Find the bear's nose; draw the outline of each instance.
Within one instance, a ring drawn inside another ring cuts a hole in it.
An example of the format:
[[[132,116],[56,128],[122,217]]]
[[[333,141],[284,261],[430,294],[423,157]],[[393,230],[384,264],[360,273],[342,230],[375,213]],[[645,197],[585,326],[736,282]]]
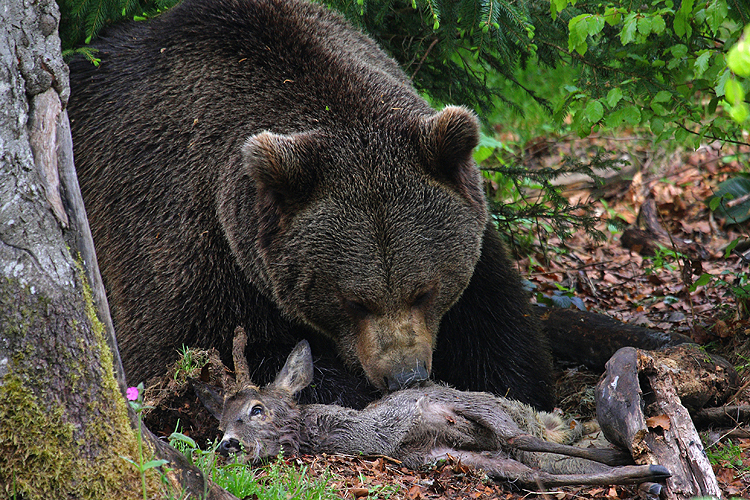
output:
[[[388,392],[391,392],[417,385],[429,379],[429,374],[426,368],[426,364],[420,361],[413,368],[404,369],[385,377],[385,382]]]
[[[218,450],[223,456],[227,456],[230,454],[236,453],[240,451],[240,444],[238,440],[234,438],[227,439],[223,439],[219,445]]]

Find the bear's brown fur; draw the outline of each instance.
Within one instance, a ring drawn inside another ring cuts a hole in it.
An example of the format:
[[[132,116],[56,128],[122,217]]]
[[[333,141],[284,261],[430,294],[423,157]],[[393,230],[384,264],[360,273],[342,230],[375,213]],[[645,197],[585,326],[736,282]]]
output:
[[[182,344],[217,348],[229,357],[234,326],[242,325],[251,337],[246,351],[258,385],[271,380],[294,343],[306,337],[320,354],[314,383],[304,399],[360,406],[373,397],[373,387],[386,391],[432,375],[459,388],[493,392],[546,408],[552,406],[550,350],[530,314],[528,300],[487,214],[481,180],[471,155],[479,136],[475,115],[457,106],[436,113],[418,96],[396,64],[370,40],[325,8],[295,0],[189,0],[151,21],[119,27],[97,44],[100,68],[76,60],[72,65],[72,96],[69,105],[78,170],[128,378],[132,384],[163,371]]]

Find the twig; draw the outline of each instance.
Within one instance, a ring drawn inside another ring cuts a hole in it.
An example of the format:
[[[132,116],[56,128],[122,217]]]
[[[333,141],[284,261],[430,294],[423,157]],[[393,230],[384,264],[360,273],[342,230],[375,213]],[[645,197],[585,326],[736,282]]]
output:
[[[412,75],[411,78],[413,80],[415,79],[416,75],[421,68],[424,62],[433,48],[437,43],[438,42],[438,38],[436,36],[428,47],[425,53],[419,62],[416,69],[415,70]]]

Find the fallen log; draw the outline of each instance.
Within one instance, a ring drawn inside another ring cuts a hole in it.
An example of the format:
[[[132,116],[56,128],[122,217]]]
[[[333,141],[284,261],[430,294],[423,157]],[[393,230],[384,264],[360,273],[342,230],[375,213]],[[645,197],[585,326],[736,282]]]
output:
[[[727,427],[733,427],[750,423],[750,406],[746,405],[731,405],[708,408],[704,408],[693,414],[693,420],[695,426],[701,428],[710,426]]]
[[[605,375],[597,386],[597,418],[607,439],[628,449],[637,464],[659,464],[670,470],[672,476],[666,480],[665,496],[667,500],[685,500],[698,496],[721,497],[721,492],[699,437],[688,412],[678,395],[681,390],[690,395],[695,391],[696,384],[690,384],[686,391],[684,382],[686,378],[680,374],[680,362],[685,359],[690,360],[703,359],[708,356],[695,346],[685,345],[674,349],[670,356],[632,348],[622,348],[607,362]],[[730,378],[725,367],[721,367],[713,373],[723,373]]]
[[[698,263],[708,259],[709,255],[706,249],[695,241],[687,240],[671,235],[662,225],[656,202],[653,197],[648,197],[641,206],[635,224],[625,229],[620,239],[622,246],[645,256],[652,256],[656,254],[659,248],[667,248],[672,249],[688,257],[689,261]]]

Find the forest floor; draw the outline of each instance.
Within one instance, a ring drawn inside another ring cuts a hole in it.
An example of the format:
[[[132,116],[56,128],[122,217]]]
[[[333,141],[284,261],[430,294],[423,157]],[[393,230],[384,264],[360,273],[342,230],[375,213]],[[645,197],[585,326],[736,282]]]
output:
[[[748,151],[711,144],[694,151],[654,152],[650,141],[634,136],[577,138],[573,136],[536,141],[526,149],[523,161],[529,168],[558,165],[565,155],[585,160],[602,151],[631,163],[607,178],[603,187],[593,187],[589,180],[575,175],[564,181],[564,194],[573,204],[579,201],[593,205],[602,222],[598,226],[607,239],[597,243],[581,232],[562,242],[556,235],[528,234],[533,250],[517,259],[518,271],[535,285],[535,294],[542,299],[565,293],[580,298],[588,311],[603,313],[624,322],[666,332],[678,332],[730,360],[745,381],[750,380],[750,323],[747,316],[750,299],[750,263],[737,251],[726,254],[727,247],[738,238],[742,241],[736,248],[742,250],[749,233],[749,224],[733,225],[714,214],[706,203],[721,182],[747,169]],[[454,462],[422,473],[406,470],[384,459],[329,457],[308,462],[313,470],[329,470],[341,478],[341,489],[347,497],[426,499],[520,499],[538,495],[555,500],[647,498],[636,486],[590,487],[568,487],[545,491],[520,491],[492,483],[479,472]],[[716,433],[704,436],[717,479],[725,497],[750,498],[750,439],[736,438],[715,443]],[[591,389],[600,376],[581,367],[561,369],[558,379],[558,402],[565,412],[592,417],[594,407]],[[624,232],[610,222],[617,218],[628,227],[644,229],[649,223],[638,218],[641,207],[652,200],[657,210],[655,215],[666,236],[666,250],[647,257],[648,250],[637,246],[625,248],[620,239]],[[704,272],[714,276],[707,284],[690,289]]]
[[[726,248],[734,239],[748,240],[748,225],[733,225],[714,214],[705,203],[721,182],[747,168],[748,152],[711,144],[694,151],[654,152],[651,142],[635,135],[612,137],[557,137],[534,142],[519,160],[530,168],[559,165],[564,154],[587,160],[603,149],[613,157],[629,161],[630,165],[609,176],[604,186],[593,188],[586,178],[570,177],[565,182],[564,194],[572,203],[582,201],[593,206],[602,220],[598,227],[606,237],[599,243],[584,234],[576,234],[563,242],[556,235],[522,234],[522,227],[517,237],[533,242],[517,262],[519,272],[533,284],[538,299],[564,294],[579,298],[589,311],[602,313],[622,321],[660,331],[681,333],[732,362],[744,380],[750,380],[750,325],[748,318],[750,275],[747,262],[737,250],[726,255]],[[457,463],[446,463],[425,471],[412,471],[385,457],[297,457],[288,461],[307,468],[308,476],[327,476],[331,485],[345,498],[440,499],[520,499],[538,495],[555,500],[645,498],[635,486],[593,487],[566,487],[544,492],[519,490],[491,482],[481,472]],[[724,496],[750,498],[750,439],[736,438],[715,443],[704,442]],[[563,411],[589,417],[593,412],[593,400],[587,392],[600,376],[577,366],[560,371],[558,400]],[[650,203],[656,210],[650,221],[667,248],[647,257],[649,243],[638,242],[628,249],[621,242],[623,231],[611,223],[616,218],[626,226],[644,228],[644,221],[637,218],[642,206]],[[705,272],[713,275],[706,284],[690,288]]]

